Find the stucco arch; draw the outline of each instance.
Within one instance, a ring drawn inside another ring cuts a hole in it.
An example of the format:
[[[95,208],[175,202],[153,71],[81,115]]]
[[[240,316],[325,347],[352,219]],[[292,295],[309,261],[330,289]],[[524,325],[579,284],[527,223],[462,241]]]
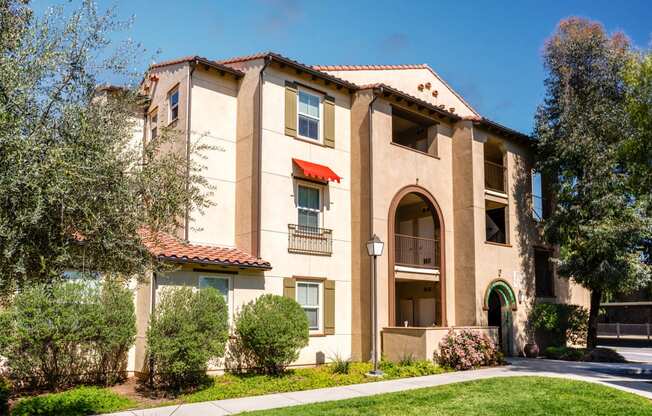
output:
[[[489,309],[489,298],[493,290],[497,291],[503,301],[503,304],[510,307],[512,311],[517,311],[517,304],[516,297],[513,290],[511,286],[508,282],[503,279],[495,279],[488,285],[484,295],[483,302],[483,310],[488,311]]]
[[[446,269],[445,254],[446,250],[445,237],[445,225],[442,212],[440,207],[431,193],[426,189],[417,185],[409,185],[402,188],[396,193],[391,202],[388,215],[388,239],[387,243],[388,249],[388,302],[389,322],[390,326],[396,326],[395,274],[395,225],[394,221],[399,204],[406,195],[413,193],[422,197],[430,206],[433,212],[437,217],[439,223],[440,259],[440,288],[441,320],[442,326],[447,326],[446,293]]]

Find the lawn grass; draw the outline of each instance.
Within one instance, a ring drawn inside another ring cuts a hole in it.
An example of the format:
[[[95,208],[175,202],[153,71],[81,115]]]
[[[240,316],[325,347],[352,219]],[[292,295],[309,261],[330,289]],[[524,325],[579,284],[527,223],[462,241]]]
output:
[[[506,377],[480,380],[422,389],[347,400],[248,413],[251,416],[299,415],[303,416],[320,415],[381,415],[404,416],[410,415],[463,416],[510,416],[514,415],[539,416],[567,415],[572,416],[633,416],[652,415],[652,402],[642,397],[601,385],[557,378],[537,377]]]
[[[326,365],[314,368],[307,368],[290,370],[280,376],[254,375],[239,375],[227,374],[214,377],[212,385],[196,392],[182,396],[181,401],[190,403],[259,395],[348,385],[377,381],[364,375],[371,370],[371,363],[350,363],[348,374],[339,374],[333,371],[332,366]],[[382,380],[437,374],[447,371],[442,368],[427,361],[416,361],[411,363],[403,365],[387,362],[381,362],[381,369],[386,373]]]

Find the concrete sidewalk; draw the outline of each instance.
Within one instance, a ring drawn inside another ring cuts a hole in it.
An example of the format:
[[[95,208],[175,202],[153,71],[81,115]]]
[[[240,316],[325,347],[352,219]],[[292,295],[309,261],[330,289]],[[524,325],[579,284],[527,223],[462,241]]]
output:
[[[217,416],[237,414],[243,412],[362,397],[373,395],[402,391],[494,377],[524,376],[535,376],[558,377],[597,383],[640,395],[652,400],[652,385],[648,382],[652,377],[652,364],[617,364],[595,363],[576,363],[550,360],[510,358],[508,366],[461,372],[456,372],[429,376],[410,378],[296,392],[282,393],[181,405],[114,413],[110,416]]]

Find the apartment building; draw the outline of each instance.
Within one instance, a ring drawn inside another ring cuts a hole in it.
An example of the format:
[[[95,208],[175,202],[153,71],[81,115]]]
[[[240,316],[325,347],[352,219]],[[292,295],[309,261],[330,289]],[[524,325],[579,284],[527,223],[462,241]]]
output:
[[[541,241],[535,213],[545,214],[545,203],[536,209],[540,192],[532,187],[532,146],[529,137],[483,117],[427,65],[355,66],[310,66],[272,52],[216,61],[193,56],[151,65],[141,86],[151,103],[143,116],[143,140],[154,140],[164,126],[179,134],[171,150],[197,157],[191,150],[198,141],[214,146],[201,162],[208,167],[203,173],[214,188],[212,206],[204,212],[189,212],[185,228],[176,236],[165,236],[149,243],[152,253],[179,266],[175,271],[154,276],[137,291],[138,340],[131,363],[137,372],[143,368],[146,324],[160,291],[170,286],[215,287],[225,295],[232,320],[240,306],[266,292],[295,298],[305,310],[310,323],[310,341],[295,364],[310,365],[325,362],[336,355],[361,360],[369,359],[374,330],[371,323],[372,263],[365,244],[375,233],[386,245],[377,263],[378,331],[382,353],[393,358],[408,353],[430,359],[438,341],[452,327],[466,327],[493,335],[507,353],[518,354],[526,340],[525,322],[528,309],[536,298],[587,305],[587,291],[555,276],[549,259],[555,253]]]

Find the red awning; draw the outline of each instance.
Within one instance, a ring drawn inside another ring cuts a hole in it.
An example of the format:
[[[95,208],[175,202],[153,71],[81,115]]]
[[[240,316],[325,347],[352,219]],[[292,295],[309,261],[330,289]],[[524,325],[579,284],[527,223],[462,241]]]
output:
[[[330,181],[335,181],[339,183],[342,178],[336,174],[333,170],[326,166],[297,159],[293,157],[293,161],[302,171],[303,175],[317,179],[321,180]]]

